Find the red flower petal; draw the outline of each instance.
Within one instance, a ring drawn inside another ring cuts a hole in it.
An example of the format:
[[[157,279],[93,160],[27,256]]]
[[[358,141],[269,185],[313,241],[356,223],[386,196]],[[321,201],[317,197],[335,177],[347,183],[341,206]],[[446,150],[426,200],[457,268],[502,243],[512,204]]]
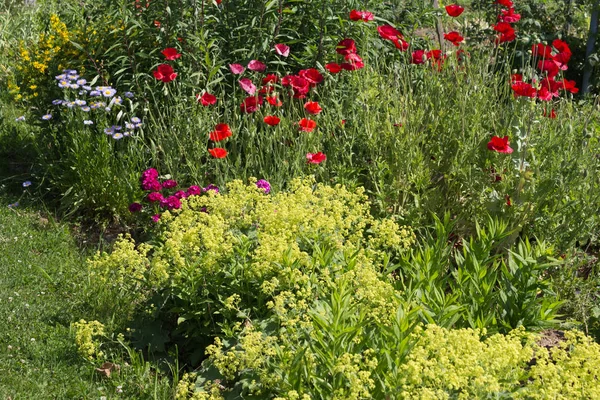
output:
[[[224,158],[226,157],[228,153],[227,150],[226,150],[222,148],[214,148],[208,150],[211,155],[215,158]]]
[[[276,116],[265,116],[263,120],[265,123],[271,126],[275,126],[279,124],[281,119]]]

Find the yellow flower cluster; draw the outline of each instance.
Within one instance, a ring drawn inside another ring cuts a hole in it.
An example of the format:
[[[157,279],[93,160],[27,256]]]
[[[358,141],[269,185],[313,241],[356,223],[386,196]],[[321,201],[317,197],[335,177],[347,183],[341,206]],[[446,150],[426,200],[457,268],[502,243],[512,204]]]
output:
[[[26,43],[22,41],[19,45],[19,58],[16,68],[20,77],[18,85],[16,82],[17,78],[13,76],[8,79],[8,87],[9,93],[17,100],[26,99],[31,99],[39,95],[38,89],[38,85],[44,83],[49,72],[49,69],[54,63],[57,58],[62,58],[61,50],[69,43],[70,35],[65,24],[60,19],[57,15],[53,14],[50,17],[49,31],[40,33],[36,43]]]
[[[175,400],[225,400],[221,393],[219,382],[207,381],[204,385],[201,391],[197,390],[195,381],[197,377],[197,373],[186,373],[178,383],[176,389]]]
[[[228,194],[215,194],[209,190],[208,195],[192,197],[183,202],[182,210],[174,214],[165,213],[161,219],[166,227],[159,245],[152,247],[143,245],[136,248],[131,238],[120,238],[112,254],[100,254],[89,262],[92,271],[101,281],[120,285],[127,290],[143,278],[153,287],[161,287],[169,282],[174,285],[184,285],[193,280],[212,275],[222,269],[223,263],[244,251],[243,257],[250,259],[244,272],[249,278],[261,280],[263,293],[272,294],[291,287],[299,300],[311,295],[311,290],[306,288],[309,278],[305,270],[314,270],[313,260],[303,247],[305,243],[324,242],[341,251],[354,252],[362,244],[360,256],[366,266],[373,264],[370,260],[376,253],[384,250],[395,251],[407,248],[414,242],[414,235],[409,228],[398,226],[393,220],[377,220],[370,215],[368,203],[362,189],[352,193],[342,186],[330,187],[320,184],[313,190],[314,180],[294,180],[291,191],[267,197],[252,179],[248,185],[236,180],[228,184]],[[369,276],[377,268],[378,264],[356,272],[356,282],[368,284]],[[368,298],[371,291],[390,291],[374,285],[363,288],[361,296]],[[252,250],[245,250],[243,244],[252,236]],[[367,226],[371,233],[365,239]],[[365,275],[366,270],[374,270]]]
[[[145,244],[141,244],[136,248],[134,241],[129,234],[119,236],[119,240],[116,242],[110,255],[106,252],[100,253],[88,260],[88,265],[93,279],[97,279],[100,284],[116,287],[120,291],[136,292],[140,282],[145,279],[149,264],[147,256],[152,246]]]
[[[567,331],[565,335],[566,340],[549,349],[538,347],[534,350],[535,364],[531,367],[530,378],[528,384],[522,394],[516,397],[520,399],[555,399],[559,400],[576,399],[600,399],[600,345],[581,332],[575,331]]]
[[[565,332],[566,340],[549,349],[536,344],[537,335],[525,333],[522,328],[505,335],[496,334],[484,340],[480,340],[480,332],[469,329],[449,330],[429,324],[426,329],[419,329],[411,336],[416,343],[398,374],[400,399],[460,399],[495,398],[502,394],[509,394],[512,399],[587,399],[600,398],[600,377],[597,372],[600,367],[600,346],[581,332]]]
[[[103,358],[105,354],[99,350],[101,343],[93,338],[106,334],[105,333],[105,328],[103,324],[97,321],[92,321],[88,322],[83,319],[72,324],[72,327],[75,331],[75,340],[79,353],[84,357],[90,361]]]
[[[275,356],[276,352],[274,344],[277,338],[270,336],[266,336],[261,332],[256,330],[250,325],[240,336],[239,344],[234,349],[225,350],[221,339],[217,337],[214,344],[207,346],[206,353],[222,375],[228,379],[233,379],[237,372],[246,369],[260,371],[269,358]],[[274,381],[271,377],[270,381]]]

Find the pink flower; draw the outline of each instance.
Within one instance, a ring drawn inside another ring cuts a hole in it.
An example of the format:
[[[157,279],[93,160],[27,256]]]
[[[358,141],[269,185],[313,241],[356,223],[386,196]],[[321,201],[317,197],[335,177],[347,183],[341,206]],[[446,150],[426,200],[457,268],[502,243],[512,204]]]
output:
[[[254,95],[254,92],[255,94],[257,88],[256,87],[250,79],[246,78],[242,78],[238,82],[241,88],[250,95]]]
[[[174,180],[170,179],[165,181],[162,183],[162,188],[168,189],[176,187],[179,184]]]
[[[266,65],[263,63],[257,60],[251,60],[248,64],[248,69],[249,69],[256,72],[262,72],[266,69]]]
[[[359,55],[355,53],[352,53],[345,56],[345,59],[347,62],[341,64],[341,67],[345,70],[352,71],[360,69],[364,67],[364,63],[362,59]]]
[[[186,194],[188,195],[186,196],[191,196],[200,195],[201,193],[201,189],[199,186],[193,185],[189,187]]]
[[[129,205],[128,209],[131,213],[135,213],[140,211],[142,210],[142,206],[140,203],[134,202]]]
[[[173,195],[179,199],[186,198],[188,196],[187,193],[181,190],[178,191],[173,194]]]
[[[161,216],[160,214],[156,214],[151,217],[153,222],[156,222],[154,223],[158,222]]]
[[[160,206],[163,208],[168,208],[169,210],[174,209],[180,209],[181,207],[181,202],[179,198],[173,195],[174,196],[170,196],[167,198],[163,198],[160,202]]]
[[[144,190],[155,191],[159,191],[163,188],[162,187],[160,183],[156,178],[149,177],[147,178],[143,178],[142,183],[142,189]]]
[[[290,47],[284,44],[276,44],[274,47],[277,54],[284,57],[288,57],[290,52]]]
[[[241,74],[243,73],[245,69],[242,65],[238,64],[230,64],[229,67],[231,72],[236,75]]]
[[[159,192],[153,192],[148,194],[147,198],[149,202],[159,202],[164,199],[163,195]]]

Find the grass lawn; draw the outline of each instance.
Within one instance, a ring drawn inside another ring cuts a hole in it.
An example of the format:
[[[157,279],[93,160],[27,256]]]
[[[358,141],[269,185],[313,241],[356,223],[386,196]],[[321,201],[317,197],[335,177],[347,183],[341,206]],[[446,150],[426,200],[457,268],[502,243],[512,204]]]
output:
[[[99,399],[103,396],[110,398],[170,398],[170,384],[160,381],[149,364],[139,360],[126,362],[122,360],[114,362],[122,363],[121,373],[108,379],[100,377],[95,370],[95,366],[83,359],[78,353],[70,328],[70,323],[93,313],[85,302],[87,274],[84,261],[85,255],[78,248],[67,227],[49,220],[30,210],[8,208],[6,199],[0,197],[0,302],[0,367],[0,399]]]

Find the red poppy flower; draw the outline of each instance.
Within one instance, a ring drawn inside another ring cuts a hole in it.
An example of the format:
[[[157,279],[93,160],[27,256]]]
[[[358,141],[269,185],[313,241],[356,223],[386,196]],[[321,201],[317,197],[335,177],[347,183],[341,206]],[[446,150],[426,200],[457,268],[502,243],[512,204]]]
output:
[[[392,40],[392,41],[397,49],[404,51],[408,50],[410,44],[403,39],[400,38]]]
[[[265,95],[269,93],[270,93],[276,89],[274,87],[270,85],[267,85],[260,88],[262,89],[259,90],[259,94],[261,94]]]
[[[247,113],[252,113],[258,110],[262,104],[263,103],[263,99],[259,96],[257,97],[251,96],[245,98],[240,106],[242,112]]]
[[[495,25],[493,25],[493,29],[498,32],[501,33],[508,33],[515,30],[514,29],[509,23],[504,22],[500,22]]]
[[[534,57],[545,59],[551,59],[552,57],[552,47],[550,46],[545,45],[541,43],[536,44],[532,45],[532,53],[533,57]]]
[[[243,73],[245,69],[242,65],[238,64],[230,64],[229,67],[232,73],[237,75]]]
[[[510,0],[497,0],[493,3],[498,4],[504,6],[507,8],[512,8],[513,6],[513,2]]]
[[[516,38],[515,32],[514,29],[511,31],[506,33],[502,33],[496,40],[495,43],[498,44],[504,43],[507,42],[511,42],[515,40]]]
[[[434,49],[427,52],[426,55],[428,59],[439,60],[440,60],[446,56],[442,57],[442,53],[440,49]]]
[[[559,96],[558,91],[563,88],[562,82],[556,82],[553,78],[547,77],[541,81],[541,87],[543,87],[547,88],[549,92],[551,92],[554,97],[558,97]]]
[[[228,124],[220,123],[222,124],[217,124],[214,131],[209,134],[210,141],[211,140],[215,142],[221,141],[231,136],[232,136],[232,132]]]
[[[265,116],[263,120],[265,123],[271,126],[275,126],[279,124],[281,119],[276,116]]]
[[[536,94],[537,98],[543,101],[551,101],[553,97],[552,92],[549,91],[547,87],[541,87],[537,92]]]
[[[308,69],[299,71],[298,75],[307,80],[313,86],[322,82],[324,78],[323,77],[321,73],[316,69],[312,68]]]
[[[155,20],[154,22],[154,26],[160,28],[161,26],[161,22],[159,20]]]
[[[250,95],[254,95],[256,91],[256,87],[250,79],[246,78],[241,78],[238,82],[240,86],[244,91]]]
[[[275,84],[277,83],[279,79],[277,75],[273,74],[267,74],[262,80],[262,84],[265,85],[272,83]]]
[[[423,64],[427,58],[424,50],[416,50],[412,52],[411,59],[411,63],[414,64]]]
[[[347,38],[342,40],[337,44],[336,48],[336,52],[341,55],[346,55],[357,52],[356,46],[354,40]]]
[[[449,16],[453,17],[457,17],[461,15],[465,8],[457,4],[450,4],[452,5],[447,5],[445,8]]]
[[[311,164],[319,164],[324,161],[326,160],[326,156],[323,152],[320,152],[316,153],[307,153],[306,156],[307,162]]]
[[[505,197],[506,205],[510,207],[511,205],[512,207],[512,204],[511,199],[509,195],[505,195]]]
[[[272,95],[274,96],[270,96],[266,97],[266,99],[270,105],[280,107],[283,105],[282,101],[278,99],[277,95]]]
[[[559,68],[559,69],[563,70],[567,70],[568,69],[567,65],[572,55],[570,52],[561,52],[553,56],[553,58],[552,58]]]
[[[162,64],[157,67],[157,68],[158,69],[153,72],[154,77],[158,80],[161,80],[162,82],[167,83],[172,81],[177,77],[177,73],[175,73],[173,69],[170,65],[166,64]]]
[[[291,81],[294,76],[295,75],[286,75],[281,78],[281,85],[284,86],[289,86],[291,83]]]
[[[310,85],[309,81],[302,77],[298,76],[292,76],[290,79],[290,85],[293,90],[295,98],[304,98],[310,89]]]
[[[561,40],[557,39],[556,39],[552,42],[552,46],[558,50],[560,52],[571,53],[571,51],[567,43]]]
[[[161,52],[165,57],[166,60],[175,60],[181,57],[181,54],[178,53],[177,49],[173,48],[166,48]]]
[[[514,12],[514,8],[510,8],[507,10],[501,10],[502,15],[499,16],[500,21],[510,23],[515,23],[521,20],[521,15]]]
[[[341,64],[341,68],[345,70],[351,71],[360,69],[364,67],[364,63],[362,59],[359,55],[354,53],[355,54],[350,54],[344,57],[347,62]]]
[[[525,82],[519,81],[517,81],[511,85],[515,97],[523,96],[524,97],[535,98],[537,94],[537,93],[536,89],[532,87],[533,86]]]
[[[226,150],[222,148],[214,148],[208,150],[212,157],[213,156],[215,158],[224,158],[226,157],[228,153],[227,150]]]
[[[290,52],[290,47],[284,44],[276,44],[274,47],[277,54],[283,57],[288,57]]]
[[[492,151],[496,151],[496,152],[509,154],[513,152],[513,150],[509,145],[508,136],[505,136],[502,138],[495,136],[493,136],[490,141],[487,145],[488,149]]]
[[[251,60],[248,64],[248,69],[249,69],[256,72],[262,72],[266,69],[266,65],[263,63],[257,60]]]
[[[304,107],[307,112],[314,115],[319,114],[322,110],[318,102],[308,101],[310,102],[305,103]]]
[[[374,15],[371,12],[365,11],[352,10],[349,16],[350,20],[355,21],[363,20],[365,22],[371,21],[374,19]]]
[[[207,92],[205,92],[202,96],[198,95],[197,99],[203,106],[207,106],[216,104],[217,100],[216,96],[213,95]]]
[[[509,24],[505,22],[500,22],[492,27],[493,29],[502,34],[498,39],[497,37],[496,43],[501,43],[514,41],[516,37],[514,28]]]
[[[548,75],[548,77],[553,77],[557,75],[559,71],[559,67],[557,65],[554,60],[540,60],[538,63],[538,69],[542,72],[546,72]]]
[[[576,86],[576,82],[572,80],[568,80],[564,79],[562,80],[564,81],[558,82],[560,84],[561,88],[574,94],[578,93],[580,91],[579,90]]]
[[[329,63],[325,65],[325,67],[331,74],[335,74],[339,73],[342,69],[341,65],[340,65],[336,63]]]
[[[306,132],[312,132],[317,126],[317,122],[306,118],[304,118],[299,121],[300,130]]]
[[[457,31],[453,31],[446,34],[444,34],[444,39],[448,40],[450,42],[455,46],[459,46],[460,44],[464,39]]]
[[[518,74],[512,74],[511,77],[511,83],[522,82],[523,80],[523,79],[522,75],[517,73]]]
[[[380,36],[382,38],[386,40],[394,40],[403,38],[402,34],[395,28],[389,25],[384,25],[382,26],[378,26],[377,29]]]

